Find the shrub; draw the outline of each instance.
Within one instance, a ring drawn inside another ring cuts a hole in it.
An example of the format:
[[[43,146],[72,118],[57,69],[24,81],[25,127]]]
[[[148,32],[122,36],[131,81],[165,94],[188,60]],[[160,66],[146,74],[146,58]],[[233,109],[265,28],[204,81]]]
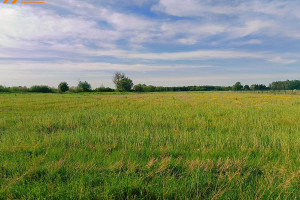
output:
[[[5,87],[0,85],[0,92],[9,92],[9,89]]]
[[[68,91],[72,93],[76,93],[80,92],[78,89],[78,87],[71,86],[73,87],[70,87]]]
[[[9,90],[11,92],[29,92],[29,89],[28,88],[24,86],[25,87],[19,86],[17,87],[10,87]]]
[[[34,86],[32,86],[29,90],[30,92],[41,93],[51,93],[53,92],[51,88],[47,86],[41,85],[40,86],[38,85]]]
[[[107,87],[99,87],[101,88],[97,88],[93,91],[98,92],[114,92],[115,90],[111,88]]]
[[[58,91],[61,92],[65,92],[69,90],[69,87],[67,83],[65,82],[61,82],[58,87]]]
[[[83,92],[89,92],[93,89],[91,89],[91,85],[86,81],[82,82],[81,81],[78,83],[78,87],[76,88],[78,88],[78,92],[82,91]]]

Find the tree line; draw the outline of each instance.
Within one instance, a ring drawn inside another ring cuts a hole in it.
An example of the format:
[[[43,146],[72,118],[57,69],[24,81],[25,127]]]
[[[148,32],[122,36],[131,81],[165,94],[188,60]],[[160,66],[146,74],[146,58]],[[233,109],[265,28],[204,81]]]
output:
[[[29,88],[21,86],[17,87],[10,87],[0,86],[0,92],[24,92],[47,93],[60,93],[69,92],[73,93],[84,92],[157,92],[180,91],[242,91],[250,91],[279,90],[300,90],[300,80],[295,80],[279,81],[273,82],[267,86],[263,84],[243,85],[239,82],[237,82],[232,86],[189,86],[169,87],[157,86],[142,84],[138,84],[134,85],[132,80],[123,73],[116,72],[113,77],[113,81],[115,85],[116,89],[111,88],[102,86],[96,89],[92,89],[91,84],[86,81],[80,81],[76,87],[70,87],[67,82],[61,82],[57,88],[50,87],[45,85],[36,85]]]
[[[285,81],[277,81],[273,82],[267,86],[263,84],[254,84],[250,86],[248,85],[243,86],[240,82],[237,82],[234,86],[233,84],[232,90],[236,90],[234,91],[241,90],[260,90],[258,91],[267,90],[300,90],[300,80],[289,80]]]

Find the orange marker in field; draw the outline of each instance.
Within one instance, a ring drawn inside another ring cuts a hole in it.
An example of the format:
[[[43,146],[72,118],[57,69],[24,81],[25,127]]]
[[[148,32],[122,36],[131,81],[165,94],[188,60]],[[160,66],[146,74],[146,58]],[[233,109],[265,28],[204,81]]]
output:
[[[43,2],[27,2],[23,1],[22,3],[45,3]],[[13,0],[13,2],[11,3],[16,4],[17,2],[17,0]],[[3,4],[4,3],[5,5],[8,1],[9,0],[4,0]]]
[[[4,0],[3,4],[4,3],[7,3],[8,1],[9,0]],[[11,3],[16,3],[18,1],[16,0],[15,0]]]

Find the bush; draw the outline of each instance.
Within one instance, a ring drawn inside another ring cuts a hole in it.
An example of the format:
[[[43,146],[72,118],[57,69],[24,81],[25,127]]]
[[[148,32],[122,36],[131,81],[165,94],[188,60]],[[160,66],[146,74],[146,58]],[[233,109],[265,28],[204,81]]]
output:
[[[29,90],[30,92],[41,93],[51,93],[53,92],[51,88],[47,86],[41,85],[42,86],[35,85],[37,86],[32,86]]]
[[[65,82],[61,82],[58,87],[58,91],[61,92],[65,92],[69,90],[69,87],[67,83]]]
[[[78,88],[79,87],[75,87],[73,86],[69,88],[68,92],[75,93],[76,93],[80,92]]]
[[[9,89],[5,87],[0,85],[0,92],[9,92]]]
[[[28,88],[24,86],[25,87],[19,86],[17,87],[11,87],[9,88],[9,92],[29,92],[29,89]]]
[[[111,88],[107,87],[99,87],[101,88],[97,88],[93,91],[98,92],[114,92],[115,90]]]
[[[89,92],[93,89],[91,89],[91,85],[86,81],[82,82],[81,81],[78,83],[78,87],[76,88],[78,88],[78,92],[82,91],[83,92]]]

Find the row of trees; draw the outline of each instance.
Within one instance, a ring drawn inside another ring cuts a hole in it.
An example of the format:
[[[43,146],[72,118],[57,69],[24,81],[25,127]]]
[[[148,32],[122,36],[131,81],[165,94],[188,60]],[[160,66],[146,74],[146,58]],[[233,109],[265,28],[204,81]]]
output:
[[[293,81],[288,80],[286,81],[280,81],[274,82],[270,84],[270,89],[273,90],[299,90],[300,88],[300,80],[291,80]]]
[[[232,86],[194,86],[172,87],[166,87],[141,84],[134,85],[131,79],[127,77],[124,73],[116,72],[113,77],[113,81],[115,85],[116,89],[111,88],[102,86],[93,90],[90,84],[86,81],[80,81],[76,87],[69,87],[68,82],[62,82],[59,84],[57,89],[42,85],[38,86],[33,86],[29,88],[25,87],[5,87],[0,85],[0,92],[27,92],[50,93],[59,92],[61,93],[69,91],[70,92],[115,92],[113,91],[126,92],[132,91],[139,92],[155,92],[178,91],[228,91],[232,90],[237,91],[247,91],[252,90],[256,91],[267,90],[300,90],[300,80],[286,81],[279,81],[271,83],[268,87],[263,84],[243,85],[239,82],[237,82]]]
[[[91,84],[86,81],[80,81],[76,87],[70,87],[67,82],[61,82],[58,86],[58,88],[52,88],[48,86],[44,85],[39,85],[33,86],[29,88],[20,86],[18,87],[5,87],[0,85],[0,92],[26,92],[47,93],[53,93],[58,92],[63,93],[68,91],[71,92],[108,92],[121,91],[119,92],[131,91],[133,84],[132,80],[127,77],[126,77],[124,73],[116,72],[114,75],[113,82],[115,83],[116,89],[116,90],[111,88],[102,86],[93,90],[91,86]]]
[[[273,82],[267,86],[263,84],[254,84],[249,87],[249,85],[247,85],[243,86],[240,82],[238,82],[231,88],[236,91],[243,90],[300,90],[300,80],[291,80],[293,81],[288,80],[286,81],[279,81]]]
[[[172,87],[167,87],[157,86],[142,84],[138,84],[133,87],[133,91],[140,92],[158,92],[177,91],[228,91],[232,89],[232,87],[216,86],[190,86]]]
[[[5,87],[0,85],[0,92],[24,92],[43,93],[55,93],[60,92],[58,93],[70,92],[74,93],[83,92],[114,92],[115,90],[111,88],[102,86],[93,90],[90,83],[89,83],[85,81],[80,81],[76,87],[69,87],[69,86],[67,82],[61,82],[58,86],[58,88],[54,88],[44,85],[36,85],[29,88],[21,86],[17,87]]]
[[[244,86],[239,82],[237,82],[233,85],[232,90],[236,91],[240,91],[245,90],[243,91],[256,90],[270,90],[270,87],[265,86],[267,85],[261,84],[254,84],[250,86],[248,85],[244,85]]]

